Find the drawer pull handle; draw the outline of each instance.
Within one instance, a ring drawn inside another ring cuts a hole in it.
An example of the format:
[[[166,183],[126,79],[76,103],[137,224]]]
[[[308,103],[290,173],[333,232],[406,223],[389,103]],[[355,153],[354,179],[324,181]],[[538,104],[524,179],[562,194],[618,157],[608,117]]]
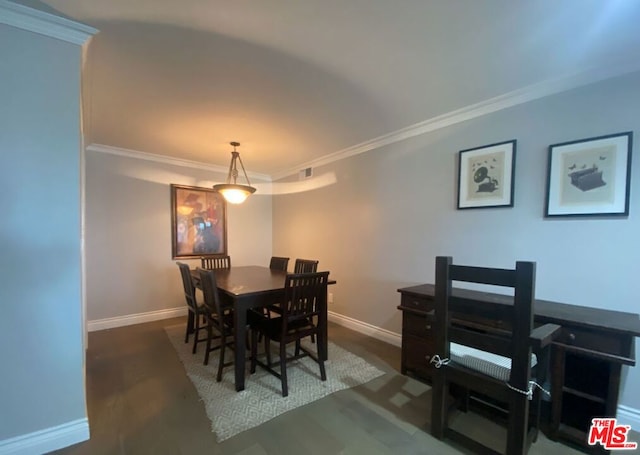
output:
[[[569,333],[568,337],[570,342],[574,342],[576,338],[575,334],[573,333]]]
[[[431,325],[429,324],[428,323],[425,327],[426,330],[431,330]]]

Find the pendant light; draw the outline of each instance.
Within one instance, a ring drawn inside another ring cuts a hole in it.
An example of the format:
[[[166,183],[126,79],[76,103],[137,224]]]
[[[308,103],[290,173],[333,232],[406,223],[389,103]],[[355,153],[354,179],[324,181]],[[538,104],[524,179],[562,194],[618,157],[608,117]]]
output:
[[[252,187],[239,154],[236,150],[236,147],[240,146],[240,142],[229,142],[235,149],[231,152],[232,156],[226,183],[213,185],[213,189],[221,193],[227,202],[234,204],[239,204],[245,201],[247,197],[255,192],[256,188]],[[238,175],[237,164],[238,160],[248,185],[236,184]]]

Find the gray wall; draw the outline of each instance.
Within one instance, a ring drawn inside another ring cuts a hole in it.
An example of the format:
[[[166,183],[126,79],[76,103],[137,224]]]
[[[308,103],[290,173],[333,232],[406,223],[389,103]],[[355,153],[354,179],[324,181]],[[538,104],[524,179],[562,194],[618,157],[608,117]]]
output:
[[[5,439],[86,418],[81,307],[80,224],[80,171],[79,87],[81,47],[0,24],[0,165],[0,205],[2,209],[0,271],[0,364],[2,368],[0,394],[0,441]]]
[[[537,261],[537,296],[542,299],[638,313],[640,241],[640,214],[638,202],[640,183],[640,159],[636,156],[632,165],[632,187],[630,216],[626,219],[543,219],[548,144],[632,130],[639,141],[638,120],[640,116],[640,73],[521,105],[442,129],[316,169],[315,175],[334,173],[338,183],[318,190],[274,197],[273,249],[280,254],[318,258],[322,269],[329,269],[338,282],[333,291],[335,298],[332,311],[396,333],[401,332],[398,287],[433,281],[435,255],[452,255],[455,262],[512,268],[516,260]],[[457,152],[461,150],[517,138],[515,208],[456,210]],[[640,367],[624,371],[624,387],[620,403],[640,410]]]
[[[171,257],[171,236],[170,183],[207,187],[225,180],[226,176],[205,170],[179,166],[97,152],[88,151],[86,155],[86,236],[87,320],[92,321],[176,308],[186,308],[178,269]],[[241,205],[228,204],[228,250],[234,265],[268,264],[271,253],[272,227],[271,216],[271,196],[260,190]],[[187,260],[194,268],[200,262]]]

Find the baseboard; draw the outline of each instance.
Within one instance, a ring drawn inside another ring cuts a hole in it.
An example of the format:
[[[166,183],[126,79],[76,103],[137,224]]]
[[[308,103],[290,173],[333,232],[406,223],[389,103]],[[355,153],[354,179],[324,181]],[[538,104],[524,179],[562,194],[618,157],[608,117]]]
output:
[[[623,405],[619,405],[617,411],[617,424],[630,425],[632,430],[640,433],[640,409],[631,408],[631,407]]]
[[[96,331],[149,322],[176,317],[187,315],[187,306],[181,306],[181,307],[148,312],[129,315],[103,319],[88,321],[88,331]]]
[[[1,441],[0,442],[0,455],[10,454],[31,455],[36,455],[46,453],[66,447],[90,439],[89,425],[87,417],[54,427]]]
[[[328,316],[329,321],[374,338],[399,347],[401,346],[401,335],[355,319],[336,313],[329,311]]]

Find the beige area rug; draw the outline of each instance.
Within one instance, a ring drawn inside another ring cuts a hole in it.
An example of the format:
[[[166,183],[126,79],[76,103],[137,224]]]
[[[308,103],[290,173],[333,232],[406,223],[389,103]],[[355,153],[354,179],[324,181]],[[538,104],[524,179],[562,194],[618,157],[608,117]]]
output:
[[[203,366],[204,344],[199,344],[196,355],[191,354],[192,343],[184,344],[184,325],[166,327],[167,334],[185,367],[186,372],[196,388],[212,424],[212,431],[216,434],[218,441],[223,441],[241,432],[259,425],[288,411],[319,399],[338,391],[359,385],[381,376],[384,372],[357,356],[330,342],[328,347],[329,359],[325,364],[327,375],[327,381],[321,381],[318,365],[311,359],[305,358],[289,363],[287,367],[289,391],[288,397],[282,398],[280,380],[259,367],[253,375],[249,375],[249,361],[247,365],[245,391],[235,392],[233,366],[225,367],[221,383],[215,381],[219,355],[219,350],[211,352],[208,366]],[[272,343],[272,358],[277,359],[276,344]],[[228,349],[225,357],[230,360],[233,352]],[[316,351],[313,345],[312,352]]]

